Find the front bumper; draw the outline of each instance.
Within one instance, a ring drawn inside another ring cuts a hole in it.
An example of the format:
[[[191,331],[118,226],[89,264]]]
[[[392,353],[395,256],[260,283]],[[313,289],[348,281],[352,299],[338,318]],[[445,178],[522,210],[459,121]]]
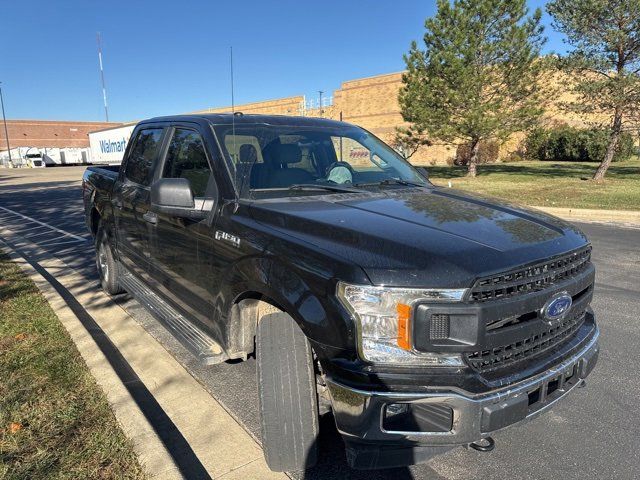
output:
[[[596,365],[599,349],[597,328],[587,344],[573,355],[551,369],[518,383],[476,395],[453,392],[419,393],[365,391],[349,387],[329,379],[328,383],[336,424],[346,443],[349,463],[355,468],[380,468],[418,463],[454,446],[470,444],[488,436],[495,431],[533,417],[549,408],[573,389],[581,385]],[[449,431],[402,431],[385,429],[383,424],[387,404],[431,405],[450,408],[452,412],[451,427]]]

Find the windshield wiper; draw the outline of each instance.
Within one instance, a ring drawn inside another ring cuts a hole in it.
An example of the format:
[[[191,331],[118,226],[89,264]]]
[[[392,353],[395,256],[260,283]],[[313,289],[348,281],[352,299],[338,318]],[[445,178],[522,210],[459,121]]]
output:
[[[362,191],[357,189],[336,185],[312,184],[294,184],[290,186],[289,185],[288,190],[322,190],[338,192],[343,193],[359,193]]]
[[[353,185],[357,187],[364,186],[392,185],[393,184],[408,186],[425,187],[428,185],[415,182],[394,178],[389,178],[383,180],[379,182],[367,183],[358,183]]]

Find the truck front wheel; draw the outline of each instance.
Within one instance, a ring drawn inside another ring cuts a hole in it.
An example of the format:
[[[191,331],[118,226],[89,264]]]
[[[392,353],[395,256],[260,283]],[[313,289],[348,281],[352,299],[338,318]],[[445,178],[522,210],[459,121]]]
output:
[[[123,291],[119,284],[118,277],[119,272],[117,262],[114,257],[109,240],[104,229],[99,227],[96,238],[96,265],[101,285],[104,291],[111,295],[122,293]]]
[[[311,347],[305,335],[293,319],[287,314],[281,312],[264,315],[258,323],[256,337],[257,374],[262,430],[262,441],[266,462],[272,471],[288,471],[303,470],[313,466],[317,459],[317,444],[319,431],[316,383]]]

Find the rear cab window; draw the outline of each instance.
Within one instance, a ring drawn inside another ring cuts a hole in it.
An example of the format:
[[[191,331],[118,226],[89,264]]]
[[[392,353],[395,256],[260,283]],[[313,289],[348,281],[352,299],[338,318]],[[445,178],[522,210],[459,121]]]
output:
[[[225,148],[235,167],[238,163],[252,161],[250,162],[262,163],[264,162],[259,141],[257,136],[236,134],[237,135],[226,135],[224,138]]]

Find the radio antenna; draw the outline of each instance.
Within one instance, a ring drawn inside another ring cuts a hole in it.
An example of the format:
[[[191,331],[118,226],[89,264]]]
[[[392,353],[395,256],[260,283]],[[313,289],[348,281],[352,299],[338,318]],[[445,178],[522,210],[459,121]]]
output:
[[[233,61],[233,48],[231,45],[230,50],[230,67],[231,89],[231,100],[232,114],[235,114],[234,92],[234,82]]]
[[[231,45],[230,50],[230,69],[231,91],[231,97],[232,119],[232,129],[233,147],[234,155],[239,155],[236,151],[235,144],[235,112],[234,89],[234,82],[233,59],[233,49]]]
[[[234,47],[230,46],[230,71],[231,93],[232,124],[232,149],[233,153],[231,156],[236,166],[236,174],[237,176],[241,171],[240,167],[239,169],[240,163],[239,152],[236,151],[235,121],[235,110],[234,87],[234,81],[233,58],[233,48]],[[241,191],[244,186],[244,178],[240,179]]]
[[[102,53],[102,48],[101,35],[98,31],[96,35],[97,36],[98,54],[102,88],[103,100],[104,105],[106,122],[109,122],[107,100],[105,82],[103,66]]]

